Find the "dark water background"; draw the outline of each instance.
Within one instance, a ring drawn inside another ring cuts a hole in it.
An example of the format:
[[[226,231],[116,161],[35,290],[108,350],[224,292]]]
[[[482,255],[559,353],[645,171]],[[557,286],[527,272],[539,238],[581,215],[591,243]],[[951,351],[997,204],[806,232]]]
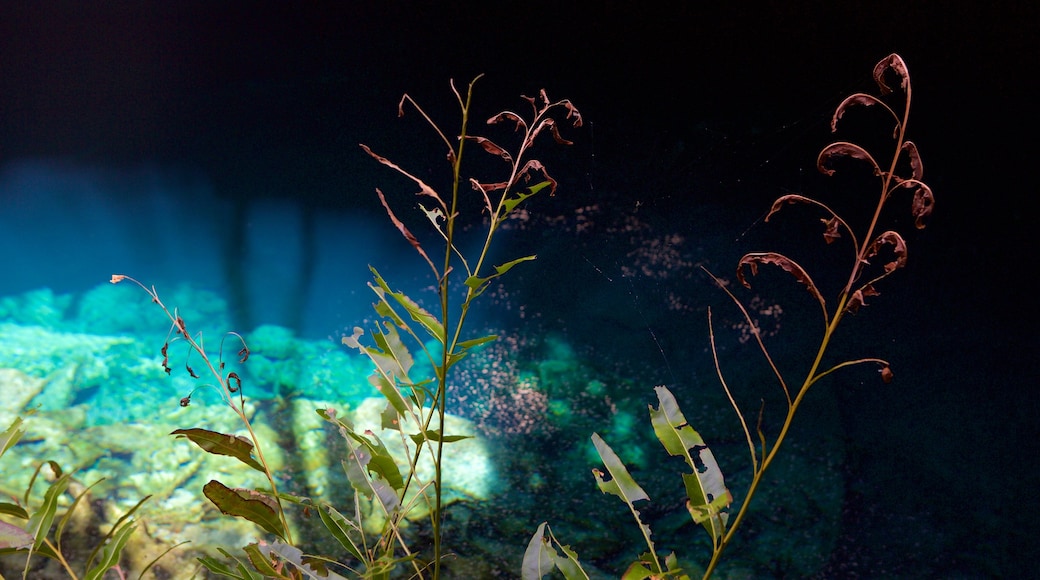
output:
[[[668,383],[693,414],[708,421],[717,408],[698,409],[699,389],[715,389],[704,311],[727,305],[696,265],[730,277],[735,260],[746,251],[789,247],[825,269],[833,264],[803,227],[759,223],[775,196],[796,191],[855,205],[815,170],[815,153],[831,139],[828,123],[835,105],[848,93],[874,90],[869,71],[881,57],[898,51],[909,65],[914,91],[909,137],[917,143],[938,204],[928,229],[912,232],[901,200],[891,215],[909,243],[910,262],[839,335],[836,353],[886,357],[896,368],[897,381],[885,386],[863,373],[839,377],[805,411],[825,416],[818,433],[809,421],[791,435],[804,446],[837,434],[842,460],[833,469],[844,492],[838,537],[820,574],[825,577],[1027,577],[1036,566],[1037,406],[1035,315],[1029,293],[1035,220],[1029,210],[1030,112],[1025,82],[1036,70],[1036,9],[1022,4],[946,7],[920,2],[841,6],[819,2],[737,8],[599,5],[586,10],[537,2],[468,6],[294,7],[263,3],[111,3],[102,8],[49,2],[5,4],[0,13],[0,297],[46,287],[59,293],[87,291],[118,270],[159,285],[187,282],[216,291],[232,305],[235,326],[280,323],[311,339],[331,338],[368,316],[367,263],[422,289],[416,258],[385,221],[373,189],[397,187],[401,204],[411,192],[356,148],[361,141],[434,179],[441,154],[415,115],[396,120],[396,100],[407,91],[450,127],[454,107],[446,84],[484,73],[475,93],[480,120],[543,86],[552,98],[571,98],[586,116],[586,128],[566,132],[576,144],[565,152],[546,148],[543,158],[561,184],[558,196],[533,203],[531,227],[508,232],[509,251],[536,251],[540,260],[507,282],[500,304],[524,305],[529,340],[560,335],[588,365],[633,381],[618,397],[636,406],[651,402],[653,384]],[[796,358],[817,327],[787,324],[802,313],[791,306],[775,348]],[[517,312],[488,309],[481,322],[507,327],[519,323]],[[597,510],[624,508],[595,500],[578,508],[587,522]],[[751,538],[768,537],[769,525],[749,526]],[[589,226],[579,231],[576,207],[585,210]],[[745,359],[738,349],[727,361],[740,367]],[[546,450],[538,461],[563,461]]]

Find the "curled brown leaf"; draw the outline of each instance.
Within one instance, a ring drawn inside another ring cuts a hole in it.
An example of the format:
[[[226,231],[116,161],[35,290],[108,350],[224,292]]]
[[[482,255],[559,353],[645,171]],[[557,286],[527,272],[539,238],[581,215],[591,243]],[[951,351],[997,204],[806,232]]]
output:
[[[751,275],[757,275],[758,264],[767,264],[779,267],[793,276],[797,282],[805,286],[809,292],[820,304],[826,313],[825,300],[810,277],[801,266],[791,259],[781,254],[773,252],[762,252],[758,253],[750,253],[743,256],[737,264],[736,278],[747,288],[751,287],[744,274],[745,266],[750,271]]]
[[[840,103],[832,117],[831,124],[831,129],[834,133],[837,129],[837,124],[848,108],[854,105],[871,106],[877,104],[884,105],[877,97],[863,93],[856,93],[847,97]]]
[[[507,121],[511,121],[515,124],[514,131],[526,130],[527,125],[523,118],[516,114],[510,111],[503,111],[486,120],[488,125],[495,124]]]
[[[872,284],[868,284],[852,293],[846,305],[845,310],[854,314],[858,312],[859,308],[867,305],[865,301],[865,296],[878,296],[880,293],[874,288]]]
[[[829,219],[820,219],[825,225],[825,230],[823,234],[826,243],[830,244],[841,237],[839,230],[840,221],[836,217],[832,217]]]
[[[512,156],[503,148],[499,146],[489,139],[477,136],[466,136],[467,140],[473,141],[480,145],[486,152],[499,157],[510,163],[512,162]]]
[[[873,71],[873,76],[882,94],[888,94],[892,92],[892,88],[885,82],[884,77],[886,71],[890,70],[896,74],[900,79],[900,88],[906,91],[909,85],[909,73],[906,65],[902,58],[897,54],[893,53],[879,61],[876,65]]]
[[[878,164],[870,154],[860,146],[849,142],[836,142],[829,145],[822,150],[818,156],[817,165],[819,171],[829,176],[834,175],[835,171],[828,166],[834,159],[845,156],[868,161],[873,167],[875,176],[883,174]]]
[[[919,180],[923,178],[923,165],[919,153],[915,144],[911,141],[908,140],[903,143],[902,148],[907,154],[909,156],[912,173],[912,179]]]
[[[915,228],[922,229],[926,227],[926,222],[932,212],[934,205],[934,196],[930,187],[923,183],[918,183],[918,187],[915,191],[912,203],[912,214],[915,219]]]
[[[545,118],[536,127],[530,136],[529,141],[532,142],[543,129],[548,129],[555,142],[562,145],[570,145],[574,143],[562,137],[559,132],[555,120],[551,118]]]
[[[769,222],[770,218],[784,206],[790,204],[802,203],[816,205],[822,205],[814,199],[798,194],[786,194],[776,199],[771,208],[764,219],[765,222]]]
[[[893,253],[893,259],[882,266],[886,274],[890,273],[905,266],[907,261],[907,247],[902,237],[896,231],[888,230],[877,237],[867,248],[865,254],[866,257],[876,257],[883,247],[889,247]]]

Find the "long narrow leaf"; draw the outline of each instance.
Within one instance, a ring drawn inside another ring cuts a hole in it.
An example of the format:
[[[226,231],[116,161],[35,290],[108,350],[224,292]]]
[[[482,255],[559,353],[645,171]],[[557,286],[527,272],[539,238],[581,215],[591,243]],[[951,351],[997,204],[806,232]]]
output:
[[[86,573],[84,580],[99,580],[109,569],[118,564],[120,556],[130,536],[136,528],[136,524],[128,523],[122,527],[116,532],[105,546],[102,552],[102,555],[98,563]]]
[[[0,433],[0,458],[4,455],[8,449],[12,448],[24,434],[25,430],[20,428],[23,422],[22,417],[16,417],[10,426],[2,433]]]
[[[26,531],[33,536],[34,540],[30,555],[32,551],[39,550],[45,541],[56,513],[58,499],[67,488],[70,482],[71,473],[66,473],[53,482],[45,493],[43,504],[31,515]]]
[[[721,537],[725,530],[728,514],[721,511],[730,505],[733,497],[725,484],[723,475],[712,453],[700,435],[689,425],[672,393],[665,386],[659,386],[655,388],[659,402],[657,410],[650,405],[650,416],[656,435],[670,455],[682,457],[693,472],[682,474],[689,500],[688,508],[695,522],[702,525],[714,539]]]
[[[61,543],[64,530],[72,516],[76,508],[89,491],[93,487],[102,482],[105,478],[101,478],[86,488],[78,494],[58,522],[55,533],[55,543],[60,552]]]
[[[351,532],[360,528],[330,505],[326,505],[317,510],[323,524],[329,531],[332,536],[353,556],[361,561],[365,561],[362,548],[357,545],[351,537]]]
[[[431,314],[416,303],[403,293],[392,291],[387,283],[375,269],[370,267],[377,285],[381,289],[407,310],[412,319],[422,325],[433,338],[439,341],[443,342],[446,335],[443,326],[438,318]]]
[[[652,533],[648,525],[642,522],[639,511],[634,507],[634,502],[642,500],[649,501],[649,497],[643,489],[636,483],[611,447],[595,432],[592,436],[592,440],[600,456],[611,476],[612,480],[604,480],[602,471],[593,468],[593,473],[602,492],[616,495],[627,504],[643,535],[651,554],[655,554],[655,549],[651,537]],[[660,566],[656,565],[655,572],[660,572]]]

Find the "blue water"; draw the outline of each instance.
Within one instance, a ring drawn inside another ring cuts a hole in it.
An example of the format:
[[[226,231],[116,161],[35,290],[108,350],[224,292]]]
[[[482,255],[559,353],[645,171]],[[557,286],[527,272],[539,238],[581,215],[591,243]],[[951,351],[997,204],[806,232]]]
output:
[[[158,367],[170,324],[139,287],[106,282],[112,273],[128,274],[156,289],[215,353],[229,330],[243,334],[253,351],[245,365],[235,363],[236,339],[232,337],[223,358],[244,377],[245,397],[277,416],[280,406],[297,399],[355,406],[376,393],[367,382],[369,362],[339,343],[344,334],[373,324],[369,264],[376,265],[391,284],[430,304],[428,269],[382,215],[351,209],[315,209],[289,199],[236,200],[221,198],[203,174],[181,168],[148,166],[113,168],[50,160],[21,160],[0,167],[0,262],[6,266],[0,285],[0,365],[50,381],[30,405],[56,417],[76,408],[83,430],[147,423],[178,411],[178,400],[192,392],[192,409],[220,409],[218,397],[188,377],[182,365],[196,365],[181,344],[171,347],[171,377]],[[678,464],[670,463],[653,438],[645,410],[658,383],[672,387],[688,416],[712,446],[734,491],[747,484],[746,446],[715,376],[707,340],[706,307],[713,307],[716,327],[728,334],[719,352],[746,410],[766,404],[766,430],[777,429],[768,412],[782,404],[753,348],[740,340],[739,317],[698,266],[727,278],[738,253],[768,237],[753,210],[704,203],[683,214],[671,206],[645,206],[600,193],[577,211],[558,197],[535,206],[529,219],[504,232],[500,256],[538,254],[487,295],[470,320],[472,336],[491,331],[503,337],[460,366],[449,404],[486,439],[496,491],[483,499],[455,505],[449,528],[462,556],[487,564],[486,574],[514,574],[529,536],[543,519],[595,569],[622,570],[642,543],[622,503],[597,491],[589,470],[598,464],[588,438],[595,431],[609,441],[654,500],[643,512],[661,548],[701,562],[707,539],[685,514]],[[941,413],[916,414],[906,402],[956,413],[958,394],[934,401],[932,357],[957,343],[913,338],[915,288],[929,288],[921,273],[910,273],[902,289],[896,281],[868,317],[849,319],[851,341],[834,347],[846,356],[877,355],[898,359],[899,383],[887,388],[869,372],[849,372],[814,392],[792,434],[792,442],[731,555],[733,572],[821,577],[941,575],[956,569],[976,578],[989,574],[1003,546],[971,548],[971,535],[943,528],[950,515],[941,504],[916,503],[911,496],[947,489],[968,499],[980,490],[927,462],[943,444]],[[781,289],[775,297],[752,297],[771,347],[786,372],[806,363],[801,349],[817,338],[815,325],[798,322],[816,314]],[[985,487],[1001,485],[991,466],[972,476]],[[979,438],[993,414],[959,430]],[[912,542],[911,554],[882,555]],[[785,300],[783,313],[769,309],[772,300]],[[884,441],[912,441],[899,451]],[[104,471],[102,460],[80,468]],[[985,512],[964,516],[984,522]]]

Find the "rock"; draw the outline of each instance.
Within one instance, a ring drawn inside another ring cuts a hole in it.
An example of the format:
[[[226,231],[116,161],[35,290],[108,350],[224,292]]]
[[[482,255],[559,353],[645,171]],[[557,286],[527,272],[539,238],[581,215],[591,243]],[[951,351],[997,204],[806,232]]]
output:
[[[19,370],[12,368],[0,368],[0,390],[4,397],[4,405],[0,409],[0,430],[5,430],[19,413],[23,411],[30,401],[41,392],[45,384],[45,380],[32,377]]]

